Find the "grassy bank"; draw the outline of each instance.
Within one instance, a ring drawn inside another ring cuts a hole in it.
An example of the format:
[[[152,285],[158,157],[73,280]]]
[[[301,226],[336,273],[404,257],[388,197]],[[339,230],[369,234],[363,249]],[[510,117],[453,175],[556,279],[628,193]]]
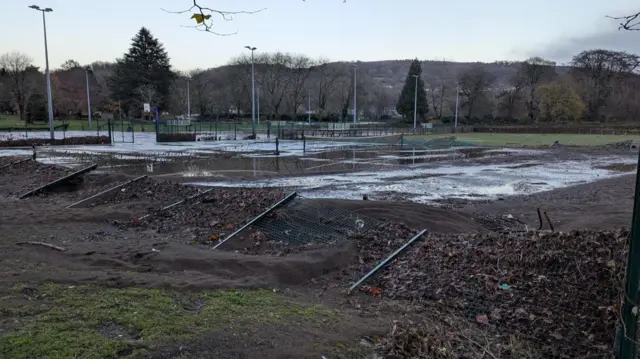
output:
[[[272,291],[261,290],[249,291],[216,291],[197,293],[190,293],[134,288],[123,289],[48,284],[35,287],[18,286],[3,295],[0,304],[0,358],[89,358],[148,357],[166,348],[193,348],[182,356],[171,357],[209,357],[206,350],[194,350],[192,343],[206,337],[229,337],[229,331],[244,333],[284,323],[303,322],[313,326],[338,320],[337,313],[325,307],[302,305]]]
[[[54,121],[54,126],[60,126],[64,124],[68,124],[68,131],[90,131],[97,130],[99,125],[101,130],[107,131],[107,121],[95,119],[92,122],[92,126],[90,127],[87,119],[77,120],[79,119],[66,119],[65,121],[59,120]],[[0,129],[9,128],[21,129],[14,132],[20,132],[25,126],[24,122],[20,120],[18,116],[14,116],[0,115]],[[147,132],[151,132],[155,131],[154,124],[150,123],[143,124],[135,124],[133,129],[137,132],[143,131]],[[48,123],[37,122],[28,126],[32,128],[41,128],[48,129]],[[113,121],[114,129],[119,130],[123,127],[119,121]],[[128,126],[128,123],[124,123],[125,131]]]
[[[541,146],[550,145],[557,141],[562,145],[596,146],[610,144],[623,141],[639,139],[640,137],[632,135],[608,135],[574,134],[518,134],[496,133],[460,133],[456,134],[436,135],[427,135],[405,136],[409,141],[426,141],[439,138],[444,138],[454,136],[460,141],[469,142],[480,145],[491,146],[509,147],[530,146]]]

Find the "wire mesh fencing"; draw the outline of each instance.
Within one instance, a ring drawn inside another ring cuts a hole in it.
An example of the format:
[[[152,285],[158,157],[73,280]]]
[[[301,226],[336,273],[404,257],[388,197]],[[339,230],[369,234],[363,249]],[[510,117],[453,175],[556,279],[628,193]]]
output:
[[[376,219],[334,206],[322,200],[307,198],[299,195],[291,200],[270,212],[238,234],[238,237],[249,239],[249,246],[261,245],[264,250],[280,249],[294,250],[306,247],[320,247],[336,245],[348,240],[351,236],[367,232],[380,226],[382,222]],[[238,239],[230,239],[234,241]]]

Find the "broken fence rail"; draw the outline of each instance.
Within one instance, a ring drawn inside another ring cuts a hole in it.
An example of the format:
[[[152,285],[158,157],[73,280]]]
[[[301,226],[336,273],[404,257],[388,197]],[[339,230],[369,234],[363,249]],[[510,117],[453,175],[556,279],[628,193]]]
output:
[[[82,175],[94,170],[98,167],[97,163],[92,165],[65,176],[48,183],[31,191],[25,193],[20,196],[19,199],[22,199],[30,197],[38,193],[43,192],[68,180],[75,177]]]
[[[414,242],[425,234],[428,230],[424,229],[410,239],[403,245],[382,261],[375,267],[361,278],[349,288],[349,293],[362,284],[366,280],[387,264],[399,254]]]
[[[149,213],[139,218],[139,220],[143,220],[153,215],[164,211],[177,206],[183,203],[194,199],[201,196],[214,190],[214,188],[212,188],[196,194],[189,197],[162,208],[156,212],[152,213]]]
[[[293,199],[297,196],[297,192],[292,192],[281,200],[248,222],[236,231],[232,233],[219,243],[212,248],[216,249],[229,240],[237,235],[250,226],[254,224],[262,219],[267,215],[280,206],[285,204]]]
[[[97,194],[93,195],[89,197],[76,202],[66,207],[67,209],[70,208],[74,207],[91,200],[110,192],[114,190],[122,188],[128,185],[136,182],[147,177],[147,175],[143,175],[138,177],[105,190]]]
[[[32,158],[28,158],[20,160],[1,166],[0,165],[0,170],[11,167],[15,165],[19,164],[32,160]]]

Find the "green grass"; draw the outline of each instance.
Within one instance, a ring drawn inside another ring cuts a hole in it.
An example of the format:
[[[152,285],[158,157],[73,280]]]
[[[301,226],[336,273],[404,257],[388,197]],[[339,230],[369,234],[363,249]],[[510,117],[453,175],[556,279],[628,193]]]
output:
[[[90,128],[87,120],[68,119],[64,121],[58,120],[54,121],[54,126],[59,126],[64,124],[68,124],[68,131],[80,131],[82,130],[87,131],[97,130],[97,124],[100,124],[101,130],[106,132],[106,121],[94,119]],[[8,128],[12,127],[19,128],[24,128],[24,122],[19,120],[19,116],[9,115],[0,115],[0,128]],[[150,132],[156,131],[153,123],[146,123],[144,124],[135,124],[133,129],[137,132],[141,131]],[[36,128],[48,128],[48,124],[43,122],[37,122],[29,126]],[[121,126],[119,121],[114,121],[114,130],[120,130]],[[128,126],[126,122],[124,125],[125,131]]]
[[[480,145],[505,147],[514,146],[539,146],[550,145],[556,141],[564,145],[596,146],[637,139],[640,137],[635,135],[608,135],[574,134],[518,134],[496,133],[456,133],[458,134],[435,135],[427,135],[405,136],[408,141],[425,141],[433,139],[455,136],[458,141],[469,142]]]
[[[140,288],[110,289],[91,286],[68,286],[52,284],[37,287],[37,296],[26,302],[20,288],[16,288],[8,295],[0,299],[0,328],[9,327],[8,331],[0,331],[0,358],[116,358],[123,354],[142,355],[164,344],[185,342],[226,330],[230,327],[254,326],[274,324],[284,320],[327,321],[335,315],[333,311],[321,306],[306,306],[292,302],[277,293],[263,290],[243,291],[221,291],[190,294]],[[115,323],[124,333],[123,337],[106,335],[98,330],[107,323]],[[18,306],[8,306],[20,298],[22,304]],[[197,303],[185,309],[186,297],[189,303]]]

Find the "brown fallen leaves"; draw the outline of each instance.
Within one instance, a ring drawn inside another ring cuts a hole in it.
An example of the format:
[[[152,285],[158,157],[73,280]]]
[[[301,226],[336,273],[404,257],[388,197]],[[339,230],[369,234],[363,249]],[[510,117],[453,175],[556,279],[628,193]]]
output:
[[[516,338],[520,346],[535,347],[535,357],[555,358],[600,357],[610,355],[617,321],[623,277],[628,230],[606,232],[586,231],[575,231],[568,233],[543,233],[531,232],[496,235],[462,235],[430,234],[419,244],[410,249],[378,274],[376,286],[380,287],[384,296],[419,302],[430,309],[430,317],[448,317],[465,318],[467,325],[485,333],[494,349],[505,353],[514,348],[508,344]],[[390,333],[403,338],[385,338],[381,346],[388,353],[398,352],[397,341],[413,341],[414,335],[432,342],[438,331],[431,328],[420,329],[412,327]],[[403,357],[448,357],[441,354],[429,356],[422,345],[422,351],[414,351],[416,345],[405,344]],[[501,357],[524,357],[521,353],[505,355]],[[371,255],[372,248],[364,248],[362,252]],[[379,258],[389,252],[380,249]],[[464,357],[462,353],[454,353],[452,357]],[[447,350],[454,350],[455,346],[450,346]]]

